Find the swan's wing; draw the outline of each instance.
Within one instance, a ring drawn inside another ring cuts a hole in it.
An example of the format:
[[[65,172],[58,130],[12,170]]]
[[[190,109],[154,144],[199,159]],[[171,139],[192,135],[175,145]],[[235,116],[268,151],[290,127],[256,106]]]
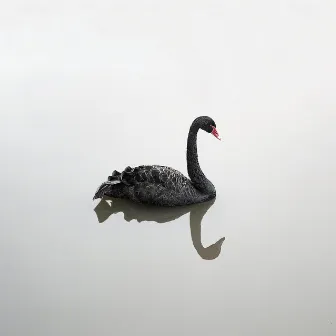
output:
[[[141,166],[133,168],[127,167],[121,174],[121,182],[127,185],[139,186],[139,187],[143,186],[145,188],[157,188],[159,192],[162,188],[178,192],[186,188],[191,186],[191,181],[180,172],[172,168],[164,166]]]
[[[171,206],[178,204],[186,204],[191,203],[199,196],[199,192],[194,188],[190,180],[178,171],[169,167],[163,166],[141,166],[133,168],[128,167],[121,173],[120,180],[125,186],[125,192],[129,198],[142,203],[146,203]]]

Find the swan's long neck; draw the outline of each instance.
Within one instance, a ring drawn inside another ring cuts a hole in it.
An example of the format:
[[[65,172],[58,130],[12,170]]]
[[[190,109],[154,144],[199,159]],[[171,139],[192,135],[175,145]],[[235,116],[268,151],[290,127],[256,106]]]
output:
[[[206,177],[201,168],[199,164],[198,158],[197,145],[197,134],[199,129],[196,125],[192,124],[190,128],[187,143],[187,168],[189,176],[195,187],[201,191],[208,194],[216,194],[215,189],[213,185]]]

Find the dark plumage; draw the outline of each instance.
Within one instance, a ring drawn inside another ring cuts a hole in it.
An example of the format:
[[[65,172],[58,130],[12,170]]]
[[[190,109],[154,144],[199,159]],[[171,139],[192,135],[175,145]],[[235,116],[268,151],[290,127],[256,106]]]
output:
[[[190,127],[187,144],[187,166],[190,179],[186,177],[178,171],[170,167],[155,165],[144,165],[133,168],[127,166],[123,172],[114,171],[107,181],[101,184],[96,193],[93,199],[101,198],[105,195],[112,197],[129,199],[135,202],[163,206],[172,206],[185,205],[204,202],[212,199],[216,197],[216,191],[214,186],[205,176],[201,169],[198,161],[197,146],[197,135],[199,128],[219,138],[215,122],[209,117],[203,116],[195,119]]]

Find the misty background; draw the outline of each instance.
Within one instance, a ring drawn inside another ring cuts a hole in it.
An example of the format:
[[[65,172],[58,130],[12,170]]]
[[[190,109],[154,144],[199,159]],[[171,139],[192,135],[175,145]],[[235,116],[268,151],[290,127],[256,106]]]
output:
[[[336,334],[336,259],[335,230],[336,68],[336,4],[333,0],[285,1],[216,1],[212,0],[182,1],[57,1],[0,1],[0,149],[1,153],[0,332],[3,336],[110,335],[199,335],[214,333],[229,335],[284,335],[327,336]],[[118,213],[99,224],[92,199],[96,189],[112,171],[143,164],[169,165],[187,175],[185,154],[187,135],[191,121],[202,114],[213,118],[222,137],[221,142],[201,131],[198,138],[199,158],[202,169],[217,188],[217,200],[205,215],[202,224],[202,243],[205,247],[226,236],[220,255],[214,260],[204,260],[193,247],[188,214],[167,223],[125,221],[123,214]]]

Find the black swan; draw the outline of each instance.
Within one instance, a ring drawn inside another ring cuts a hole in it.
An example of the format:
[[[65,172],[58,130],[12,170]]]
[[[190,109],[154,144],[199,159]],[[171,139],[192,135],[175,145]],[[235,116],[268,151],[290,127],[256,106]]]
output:
[[[127,166],[122,173],[115,170],[106,182],[102,183],[95,194],[93,199],[102,198],[104,195],[116,198],[125,198],[138,203],[149,204],[160,206],[178,206],[206,202],[216,197],[216,191],[214,186],[206,177],[202,171],[198,162],[197,145],[197,135],[199,128],[213,135],[220,140],[219,135],[217,131],[215,122],[209,116],[202,116],[195,119],[190,126],[187,143],[187,168],[190,180],[178,171],[170,167],[155,165],[144,165],[133,168]]]

